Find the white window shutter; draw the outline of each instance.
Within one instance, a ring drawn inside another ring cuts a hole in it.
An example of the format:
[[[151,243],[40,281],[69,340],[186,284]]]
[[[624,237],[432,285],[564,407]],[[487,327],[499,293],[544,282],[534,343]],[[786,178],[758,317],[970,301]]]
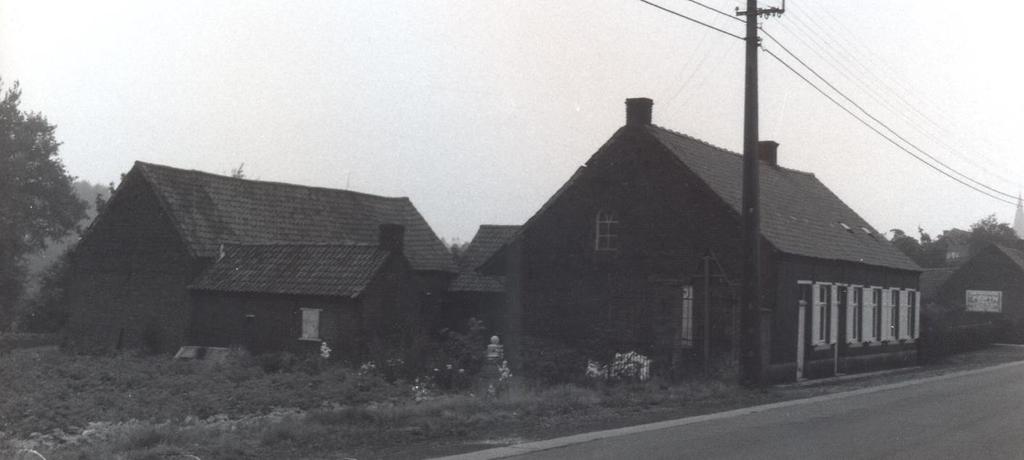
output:
[[[809,306],[812,312],[811,324],[812,326],[812,343],[816,344],[821,343],[819,326],[821,320],[820,317],[820,304],[822,300],[820,294],[820,284],[815,282],[812,286],[812,305]]]

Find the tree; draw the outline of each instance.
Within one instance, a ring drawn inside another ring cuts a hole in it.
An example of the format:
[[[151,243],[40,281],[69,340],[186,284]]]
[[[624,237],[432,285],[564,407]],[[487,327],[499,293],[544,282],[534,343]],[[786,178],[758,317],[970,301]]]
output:
[[[892,229],[893,236],[891,242],[898,249],[919,265],[924,266],[926,262],[921,244],[914,238],[908,235],[902,229]]]
[[[56,126],[52,125],[39,113],[25,112],[20,109],[21,90],[17,82],[5,91],[0,79],[0,195],[0,252],[0,328],[6,329],[12,320],[13,308],[21,294],[26,272],[25,255],[45,248],[48,240],[58,240],[76,229],[77,223],[85,217],[86,203],[77,197],[72,187],[73,178],[67,172],[59,156],[59,144],[55,137]]]
[[[234,178],[243,179],[247,178],[244,172],[244,167],[245,163],[243,161],[238,167],[231,170],[230,176]]]
[[[981,219],[977,222],[971,225],[968,240],[969,249],[972,254],[993,243],[1013,248],[1019,247],[1020,241],[1012,227],[1007,223],[999,222],[994,214]]]

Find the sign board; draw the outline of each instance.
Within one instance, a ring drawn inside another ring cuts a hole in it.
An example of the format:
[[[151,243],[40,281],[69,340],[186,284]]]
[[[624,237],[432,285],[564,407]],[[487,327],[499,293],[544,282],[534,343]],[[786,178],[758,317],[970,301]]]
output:
[[[966,290],[966,311],[1000,313],[1002,310],[1002,291]]]

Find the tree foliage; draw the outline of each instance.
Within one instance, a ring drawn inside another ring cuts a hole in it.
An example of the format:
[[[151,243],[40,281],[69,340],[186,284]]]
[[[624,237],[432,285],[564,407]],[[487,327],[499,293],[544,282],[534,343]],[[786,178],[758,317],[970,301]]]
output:
[[[48,241],[60,239],[75,229],[79,221],[85,216],[86,204],[76,196],[72,187],[73,178],[69,175],[59,157],[59,143],[55,136],[55,128],[42,114],[22,111],[20,107],[21,90],[16,82],[5,91],[0,79],[0,195],[0,258],[0,327],[6,328],[11,321],[13,307],[22,292],[26,272],[25,255],[45,248]]]
[[[997,244],[1013,248],[1017,248],[1020,241],[1012,227],[1007,223],[998,221],[994,214],[986,217],[971,225],[968,240],[968,244],[972,253],[975,253],[989,244]]]
[[[972,224],[969,231],[956,228],[946,229],[934,239],[922,229],[918,228],[920,239],[916,239],[899,229],[893,229],[892,244],[921,266],[927,268],[941,267],[960,263],[990,244],[998,244],[1013,248],[1024,248],[1024,245],[1008,223],[999,222],[995,215],[990,215]]]

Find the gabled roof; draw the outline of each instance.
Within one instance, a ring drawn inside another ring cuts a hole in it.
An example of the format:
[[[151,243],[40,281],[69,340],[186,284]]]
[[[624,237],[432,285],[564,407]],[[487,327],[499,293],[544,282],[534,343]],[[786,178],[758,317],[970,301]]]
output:
[[[1024,274],[1024,251],[999,244],[993,243],[983,248],[967,260],[955,266],[930,269],[923,271],[920,278],[920,289],[922,293],[922,299],[932,299],[938,296],[939,291],[946,282],[955,275],[959,276],[960,272],[964,270],[975,270],[979,268],[976,264],[983,260],[991,260],[983,258],[990,253],[1001,254],[1013,264],[1021,274]]]
[[[919,287],[921,292],[922,300],[930,300],[936,298],[941,288],[956,270],[956,267],[944,267],[940,268],[927,269],[922,272],[919,281]]]
[[[284,294],[346,297],[355,298],[364,290],[384,265],[390,253],[375,246],[365,245],[313,244],[268,244],[264,245],[225,245],[224,257],[205,270],[189,288],[194,290],[239,293]]]
[[[215,257],[222,243],[247,244],[284,243],[371,244],[377,243],[379,225],[383,223],[401,224],[405,227],[404,252],[413,269],[456,272],[457,268],[449,252],[408,198],[390,198],[349,191],[242,179],[140,162],[136,162],[132,172],[138,171],[152,186],[191,253],[198,257]]]
[[[829,260],[839,260],[920,272],[919,266],[895,247],[816,178],[813,174],[761,163],[759,173],[762,236],[783,253]],[[641,128],[647,132],[683,165],[695,174],[739,216],[742,212],[742,155],[677,132],[654,125],[646,125]],[[520,229],[521,234],[589,169],[585,166],[578,169],[573,175]],[[588,165],[625,130],[635,128],[628,126],[622,128],[588,161]],[[488,271],[499,270],[492,261],[485,265]]]
[[[907,270],[920,271],[920,267],[895,247],[833,193],[812,174],[760,163],[761,233],[779,251],[790,254],[832,260],[848,261]],[[650,124],[644,128],[683,164],[702,180],[738,214],[742,212],[742,156],[686,135]]]
[[[990,245],[1003,254],[1008,258],[1024,273],[1024,254],[1021,250],[994,243]]]
[[[489,276],[478,273],[477,269],[485,262],[500,248],[517,234],[520,227],[513,225],[481,225],[476,234],[468,246],[459,264],[460,268],[459,274],[449,287],[449,291],[474,292],[504,292],[504,281],[502,276]]]

